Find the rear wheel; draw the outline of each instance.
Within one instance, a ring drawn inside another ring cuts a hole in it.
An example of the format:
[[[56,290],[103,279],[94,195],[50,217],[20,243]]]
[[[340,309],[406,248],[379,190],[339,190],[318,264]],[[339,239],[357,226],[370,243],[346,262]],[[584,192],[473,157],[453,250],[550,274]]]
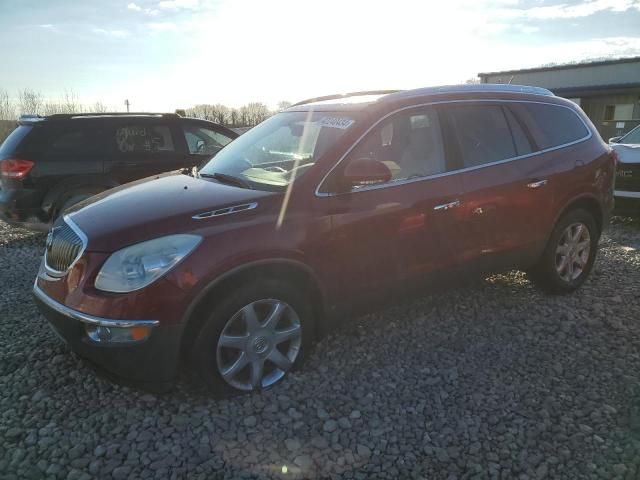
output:
[[[282,379],[301,362],[312,340],[313,322],[312,312],[307,301],[301,297],[295,289],[282,281],[259,281],[245,287],[241,286],[214,308],[197,337],[194,346],[195,365],[205,384],[211,389],[218,392],[227,391],[249,392],[271,387]]]
[[[528,276],[539,288],[550,293],[559,294],[571,292],[584,283],[592,268],[596,256],[598,240],[600,233],[593,215],[582,209],[577,209],[569,212],[562,217],[555,226],[547,246],[538,264],[528,272]]]

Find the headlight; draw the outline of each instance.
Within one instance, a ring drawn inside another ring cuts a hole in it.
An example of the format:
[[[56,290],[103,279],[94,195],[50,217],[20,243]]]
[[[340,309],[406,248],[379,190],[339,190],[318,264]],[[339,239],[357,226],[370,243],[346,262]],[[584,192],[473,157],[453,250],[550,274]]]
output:
[[[134,291],[145,287],[165,274],[189,254],[201,242],[201,237],[196,235],[176,234],[151,240],[127,247],[112,254],[107,260],[100,271],[95,282],[95,287],[100,290],[121,293]]]

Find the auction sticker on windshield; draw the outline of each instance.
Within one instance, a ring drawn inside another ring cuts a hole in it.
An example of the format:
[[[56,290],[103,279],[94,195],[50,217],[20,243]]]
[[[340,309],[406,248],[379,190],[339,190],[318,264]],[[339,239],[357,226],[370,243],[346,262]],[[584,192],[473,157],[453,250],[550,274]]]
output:
[[[354,122],[354,120],[350,118],[340,117],[324,117],[320,119],[319,124],[321,127],[325,127],[342,129],[346,129],[350,127]]]

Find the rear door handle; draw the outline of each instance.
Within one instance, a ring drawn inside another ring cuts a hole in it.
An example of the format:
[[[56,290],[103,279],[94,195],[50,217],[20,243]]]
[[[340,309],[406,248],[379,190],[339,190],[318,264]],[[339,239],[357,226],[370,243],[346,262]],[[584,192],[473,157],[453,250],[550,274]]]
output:
[[[456,200],[451,202],[435,206],[433,209],[435,211],[442,211],[449,210],[453,208],[459,207],[462,203],[458,200]]]
[[[531,182],[527,184],[527,187],[531,189],[537,189],[547,185],[548,181],[547,179],[542,179],[544,180],[536,180]]]

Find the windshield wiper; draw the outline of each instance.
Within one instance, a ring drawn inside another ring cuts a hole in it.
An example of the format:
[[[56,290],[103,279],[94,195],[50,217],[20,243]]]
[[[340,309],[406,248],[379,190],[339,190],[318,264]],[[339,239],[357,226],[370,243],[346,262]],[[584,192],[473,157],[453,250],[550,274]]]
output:
[[[199,176],[205,178],[212,178],[222,183],[231,184],[242,188],[253,189],[250,183],[242,178],[222,173],[217,172],[212,174],[206,173],[199,173]]]

